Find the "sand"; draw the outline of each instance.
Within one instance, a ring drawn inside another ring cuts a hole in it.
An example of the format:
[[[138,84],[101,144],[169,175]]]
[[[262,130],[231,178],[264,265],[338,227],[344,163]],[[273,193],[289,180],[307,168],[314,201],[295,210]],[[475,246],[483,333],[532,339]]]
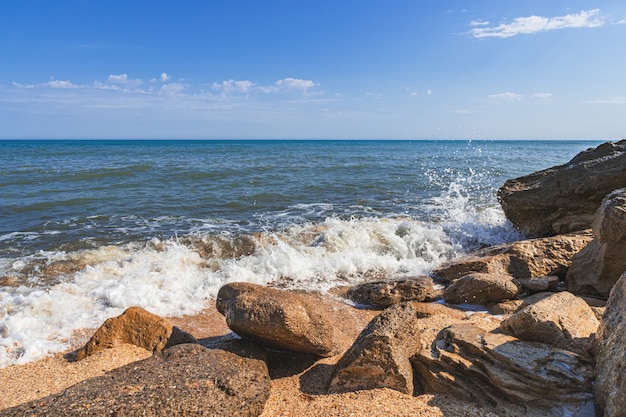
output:
[[[437,416],[453,417],[514,415],[502,410],[487,409],[442,394],[413,396],[388,389],[379,389],[338,394],[326,394],[325,387],[334,366],[341,356],[322,359],[286,352],[268,351],[268,363],[272,384],[270,397],[266,404],[263,417],[290,416]],[[68,353],[60,354],[32,363],[0,369],[0,410],[47,396],[60,391],[83,380],[101,375],[110,370],[150,356],[149,351],[130,345],[123,345],[118,347],[103,351],[80,362],[70,362]],[[191,333],[201,341],[230,333],[222,316],[214,309],[208,309],[195,316],[170,319],[174,324]],[[453,319],[438,315],[424,320],[423,339],[427,340],[433,337]],[[496,326],[499,320],[487,315],[473,315],[469,320],[487,328]],[[360,329],[378,312],[374,311],[356,311],[354,325]],[[78,340],[76,348],[87,340]]]

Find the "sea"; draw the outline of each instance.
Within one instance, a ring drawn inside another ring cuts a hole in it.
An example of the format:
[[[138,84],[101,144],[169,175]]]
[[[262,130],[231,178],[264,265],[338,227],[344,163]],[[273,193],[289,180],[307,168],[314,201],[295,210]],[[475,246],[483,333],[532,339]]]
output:
[[[140,306],[165,318],[197,314],[212,304],[219,288],[227,282],[242,281],[279,287],[325,292],[333,288],[375,280],[427,275],[436,265],[482,247],[523,238],[505,218],[495,194],[506,180],[565,163],[582,150],[599,145],[600,141],[396,140],[381,141],[287,140],[0,140],[0,368],[30,362],[69,349],[87,330],[99,327],[105,319],[118,315],[131,306]]]

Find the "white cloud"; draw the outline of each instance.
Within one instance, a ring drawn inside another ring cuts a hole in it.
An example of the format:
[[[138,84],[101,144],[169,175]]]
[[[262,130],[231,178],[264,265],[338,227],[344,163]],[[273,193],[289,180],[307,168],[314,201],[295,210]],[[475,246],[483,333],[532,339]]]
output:
[[[470,22],[470,26],[474,27],[481,26],[486,26],[490,24],[490,22],[486,20],[475,20]]]
[[[170,95],[175,95],[179,93],[185,89],[184,85],[180,83],[168,83],[170,84],[165,84],[161,86],[160,91],[161,94]]]
[[[285,78],[275,82],[275,84],[271,86],[259,87],[259,91],[260,90],[266,93],[273,93],[289,91],[300,91],[305,94],[309,89],[317,85],[312,80],[308,80],[293,78]]]
[[[171,78],[168,74],[167,75],[164,71],[160,76],[160,80],[163,82],[167,81]]]
[[[128,75],[126,74],[120,74],[118,75],[109,75],[107,81],[113,83],[117,83],[124,84],[128,82]]]
[[[503,24],[493,27],[476,27],[469,32],[474,38],[485,38],[490,37],[507,38],[522,34],[530,34],[552,30],[571,28],[590,28],[602,26],[606,22],[602,19],[597,17],[600,11],[599,9],[594,9],[552,18],[540,16],[519,17],[514,19],[512,23]]]
[[[46,83],[49,87],[54,88],[77,88],[78,86],[72,83],[68,80],[52,80],[47,83]]]
[[[547,100],[551,99],[552,95],[551,93],[533,93],[531,97],[535,99],[542,100]]]
[[[20,88],[24,88],[28,89],[36,87],[34,86],[36,85],[28,84],[23,84],[15,82],[12,82],[12,85],[15,87]]]
[[[509,92],[506,92],[502,93],[494,94],[487,96],[491,99],[497,101],[504,101],[509,102],[520,101],[523,99],[523,95],[515,93]]]
[[[229,80],[223,81],[220,83],[214,82],[211,87],[215,90],[222,91],[222,96],[227,96],[233,93],[248,93],[255,84],[248,80],[234,80]]]

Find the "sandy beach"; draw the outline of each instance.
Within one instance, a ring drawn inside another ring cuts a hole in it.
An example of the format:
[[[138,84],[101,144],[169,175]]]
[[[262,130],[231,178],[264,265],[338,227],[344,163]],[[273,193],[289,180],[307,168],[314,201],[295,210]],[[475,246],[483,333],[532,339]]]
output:
[[[327,394],[326,387],[334,365],[341,355],[322,359],[294,353],[268,350],[268,366],[272,380],[271,395],[265,406],[264,417],[285,416],[405,416],[514,416],[521,410],[489,409],[442,394],[412,396],[388,389],[378,389],[337,394]],[[150,356],[150,352],[132,345],[124,345],[103,351],[78,362],[71,362],[69,352],[24,365],[11,366],[0,370],[0,384],[3,394],[0,398],[0,410],[60,392],[64,389],[86,379],[102,375],[110,370]],[[169,319],[177,326],[193,334],[201,343],[231,333],[222,316],[211,307],[196,316]],[[422,342],[425,346],[434,338],[440,329],[458,320],[442,315],[436,315],[423,320]],[[355,336],[378,311],[353,309],[355,321],[343,325],[351,328]],[[496,327],[499,320],[496,316],[478,313],[462,319],[488,329]],[[85,342],[91,333],[87,330],[82,337]],[[75,349],[83,342],[77,337]]]

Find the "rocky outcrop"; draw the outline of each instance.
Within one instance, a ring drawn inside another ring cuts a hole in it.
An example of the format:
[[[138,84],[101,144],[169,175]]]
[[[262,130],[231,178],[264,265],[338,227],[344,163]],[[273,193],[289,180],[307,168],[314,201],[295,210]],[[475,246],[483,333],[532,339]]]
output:
[[[409,301],[415,301],[419,302],[428,301],[433,301],[441,296],[441,291],[435,289],[433,279],[427,276],[420,276],[418,277],[386,281],[369,282],[350,288],[347,292],[347,298],[358,303],[371,305],[383,308]]]
[[[445,282],[449,282],[455,279],[473,272],[500,274],[508,274],[518,279],[523,278],[550,276],[558,276],[564,278],[575,254],[587,245],[593,239],[591,231],[587,231],[538,239],[523,240],[507,244],[497,245],[476,251],[468,255],[445,264],[437,268],[433,272],[438,278]]]
[[[519,292],[520,286],[518,282],[509,275],[476,273],[471,273],[453,281],[444,291],[444,298],[448,303],[455,304],[476,304],[483,305],[497,303],[509,299],[515,298]]]
[[[571,350],[583,355],[590,354],[594,339],[599,323],[591,307],[582,299],[568,292],[559,292],[524,308],[502,321],[500,328],[505,333],[526,341],[532,341],[546,343],[564,349]]]
[[[594,217],[593,226],[594,239],[574,257],[566,278],[568,289],[576,294],[595,294],[608,297],[610,290],[617,280],[626,269],[626,187],[614,191],[606,196]]]
[[[381,388],[390,388],[408,394],[413,394],[413,373],[409,359],[421,348],[419,327],[417,322],[418,318],[413,302],[391,306],[371,321],[335,366],[328,388],[329,392],[339,392]]]
[[[443,392],[485,404],[496,405],[504,401],[548,409],[567,407],[572,413],[562,415],[593,416],[593,406],[589,407],[592,397],[593,368],[590,362],[574,353],[539,343],[521,341],[511,336],[487,332],[479,327],[468,324],[455,324],[441,331],[430,351],[424,349],[412,359],[418,393],[432,393]]]
[[[604,411],[604,415],[608,417],[626,416],[626,317],[624,313],[626,309],[626,272],[620,278],[611,291],[603,319],[599,327],[597,337],[598,342],[597,349],[595,375],[596,380],[595,384],[596,402]]]
[[[138,307],[130,307],[120,316],[106,320],[85,345],[75,353],[74,360],[81,360],[102,350],[118,346],[125,343],[136,345],[154,353],[159,352],[168,347],[183,343],[194,343],[195,339],[189,334],[174,326],[167,320]]]
[[[60,393],[12,408],[0,411],[0,416],[34,415],[52,417],[95,416],[144,416],[148,417],[167,416],[260,416],[270,393],[271,384],[266,365],[263,361],[243,358],[226,351],[208,349],[196,344],[182,344],[168,349],[143,361],[135,362],[109,372],[102,376],[86,380],[67,389]]]
[[[332,309],[322,298],[309,294],[299,294],[253,284],[239,282],[224,285],[218,292],[216,303],[217,310],[224,315],[229,328],[240,336],[282,349],[325,357],[336,355],[346,349],[351,341],[333,325]]]
[[[594,149],[589,149],[580,153],[566,164],[546,169],[523,177],[507,180],[498,192],[498,198],[507,218],[518,228],[530,237],[539,237],[565,233],[590,227],[594,214],[604,197],[614,190],[626,186],[626,139],[616,143],[607,142]]]

